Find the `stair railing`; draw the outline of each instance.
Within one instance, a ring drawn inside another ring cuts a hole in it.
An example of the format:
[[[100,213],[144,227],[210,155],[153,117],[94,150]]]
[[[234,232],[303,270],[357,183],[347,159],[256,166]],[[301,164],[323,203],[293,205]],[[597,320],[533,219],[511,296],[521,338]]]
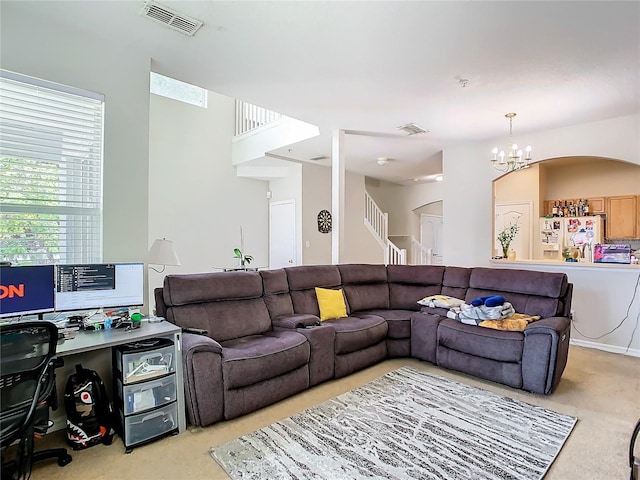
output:
[[[235,135],[240,135],[277,120],[282,117],[282,114],[236,99],[235,104],[236,109],[235,114],[236,121],[235,128]]]
[[[387,241],[387,247],[385,250],[385,265],[394,264],[407,265],[407,249],[401,249],[394,244],[390,241]]]
[[[428,265],[432,263],[432,253],[431,249],[428,249],[415,238],[416,237],[411,236],[411,264],[418,265]]]
[[[388,214],[383,212],[367,192],[365,192],[365,216],[364,221],[366,226],[367,226],[378,242],[383,248],[386,248],[388,240]]]
[[[369,194],[365,190],[365,214],[364,223],[384,250],[384,262],[386,265],[391,264],[407,264],[407,249],[401,249],[388,239],[388,214],[382,211]]]

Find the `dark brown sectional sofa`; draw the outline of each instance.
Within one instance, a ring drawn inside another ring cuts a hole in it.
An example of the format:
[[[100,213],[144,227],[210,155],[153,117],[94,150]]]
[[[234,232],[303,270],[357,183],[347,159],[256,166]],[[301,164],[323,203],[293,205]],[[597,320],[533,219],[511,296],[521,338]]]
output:
[[[190,424],[202,426],[246,414],[330,379],[342,377],[391,357],[414,357],[443,367],[540,394],[550,394],[559,382],[567,361],[569,340],[572,287],[565,274],[544,272],[476,267],[344,264],[336,265],[301,266],[257,272],[223,272],[166,276],[163,287],[155,291],[157,314],[184,328],[182,345],[187,413]],[[543,317],[527,326],[523,332],[497,330],[461,323],[446,316],[448,310],[421,306],[416,301],[436,293],[470,301],[478,296],[501,295],[520,313]],[[321,321],[314,287],[343,288],[349,317]],[[201,329],[207,334],[187,333]]]

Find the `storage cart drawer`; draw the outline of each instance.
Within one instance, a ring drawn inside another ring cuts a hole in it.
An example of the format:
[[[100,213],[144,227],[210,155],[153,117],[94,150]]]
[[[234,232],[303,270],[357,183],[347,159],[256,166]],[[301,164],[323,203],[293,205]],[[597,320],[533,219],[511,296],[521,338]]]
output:
[[[137,413],[153,408],[159,407],[175,401],[177,397],[176,382],[175,373],[166,377],[141,383],[126,385],[122,385],[121,379],[117,379],[118,386],[117,391],[118,396],[125,414],[126,415]]]
[[[177,412],[177,404],[174,403],[152,411],[131,416],[124,418],[125,438],[125,445],[130,446],[150,440],[154,439],[172,431],[178,429]]]
[[[158,339],[165,341],[161,344],[169,344],[165,346],[159,346],[153,350],[143,351],[132,351],[129,353],[121,349],[119,353],[115,356],[117,371],[122,372],[123,384],[129,384],[148,380],[175,372],[174,343],[166,339]]]

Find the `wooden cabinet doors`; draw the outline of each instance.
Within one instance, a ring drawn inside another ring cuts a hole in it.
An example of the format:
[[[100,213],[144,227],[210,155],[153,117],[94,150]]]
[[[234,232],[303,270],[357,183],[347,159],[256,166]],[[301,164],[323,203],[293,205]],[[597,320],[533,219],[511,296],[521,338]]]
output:
[[[606,197],[606,205],[607,217],[606,226],[606,235],[607,239],[633,239],[638,237],[638,213],[637,196],[633,195],[623,195],[625,196]]]

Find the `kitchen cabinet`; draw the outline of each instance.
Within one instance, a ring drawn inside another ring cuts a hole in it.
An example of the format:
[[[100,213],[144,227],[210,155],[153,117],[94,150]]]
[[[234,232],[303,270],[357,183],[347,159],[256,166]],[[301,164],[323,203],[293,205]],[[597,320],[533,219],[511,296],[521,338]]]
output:
[[[606,212],[606,206],[605,197],[595,197],[591,198],[588,198],[589,210],[589,215],[604,215]]]
[[[638,238],[638,226],[639,222],[638,215],[638,196],[634,195],[623,195],[623,196],[606,197],[606,235],[607,239],[633,239]]]
[[[639,195],[637,196],[636,197],[636,238],[640,238],[640,195]]]

